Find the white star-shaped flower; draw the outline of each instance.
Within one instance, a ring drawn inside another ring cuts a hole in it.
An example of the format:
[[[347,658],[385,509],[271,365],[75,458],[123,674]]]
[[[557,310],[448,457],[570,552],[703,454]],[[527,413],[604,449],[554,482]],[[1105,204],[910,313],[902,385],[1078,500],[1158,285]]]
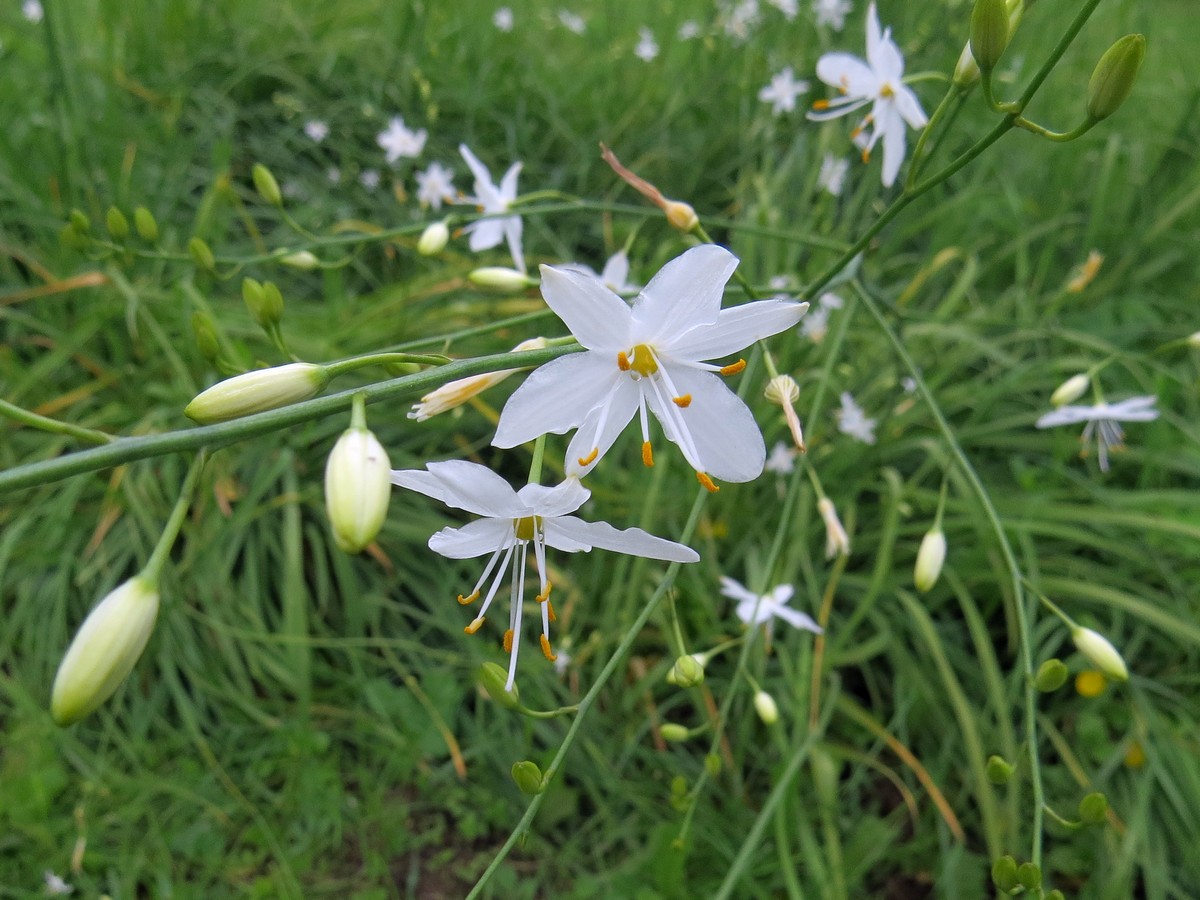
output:
[[[684,545],[654,536],[638,528],[619,530],[604,522],[588,522],[570,515],[590,497],[590,492],[572,477],[555,487],[530,484],[515,492],[505,480],[484,466],[461,460],[428,463],[427,470],[393,470],[393,483],[483,517],[459,528],[444,528],[429,539],[429,549],[454,560],[492,554],[471,593],[457,598],[465,606],[477,600],[491,579],[481,608],[465,631],[473,635],[480,627],[511,565],[513,574],[510,590],[509,626],[504,636],[505,651],[511,655],[506,690],[511,690],[515,677],[523,613],[528,551],[531,544],[539,583],[538,601],[542,618],[541,648],[548,661],[556,660],[549,641],[549,623],[555,619],[550,600],[552,585],[547,577],[546,547],[570,553],[598,548],[646,558],[684,563],[697,562],[700,555]]]
[[[720,576],[721,595],[737,600],[736,615],[745,625],[765,625],[770,627],[775,619],[780,619],[793,627],[821,634],[823,630],[810,616],[786,605],[794,594],[794,587],[789,584],[778,585],[766,594],[760,595],[753,592],[732,578]]]
[[[423,151],[428,132],[424,129],[413,131],[405,126],[403,118],[398,116],[391,118],[387,129],[377,135],[377,143],[385,152],[386,161],[390,164],[401,158],[417,158]]]
[[[1157,400],[1156,396],[1138,396],[1114,403],[1098,402],[1092,405],[1066,405],[1041,416],[1035,423],[1038,429],[1075,424],[1086,423],[1081,439],[1087,445],[1095,438],[1098,449],[1099,468],[1106,473],[1109,469],[1108,459],[1110,450],[1118,451],[1124,448],[1124,431],[1118,423],[1132,421],[1138,422],[1151,421],[1158,418],[1160,412],[1154,408]]]
[[[927,118],[915,94],[903,84],[904,61],[899,49],[890,36],[890,29],[882,32],[874,3],[869,6],[867,21],[867,61],[842,52],[825,54],[818,61],[816,69],[818,77],[827,84],[838,89],[841,95],[831,101],[819,101],[808,115],[811,120],[823,121],[851,113],[871,103],[873,109],[851,136],[863,135],[862,154],[865,162],[878,139],[883,139],[882,183],[886,188],[894,183],[906,152],[906,124],[919,129],[927,125]]]
[[[844,26],[846,17],[851,8],[850,0],[813,0],[812,6],[816,24],[820,26],[827,26],[839,32]]]
[[[819,171],[817,181],[818,187],[826,191],[833,196],[839,196],[843,193],[845,179],[849,170],[849,161],[827,153],[824,157]]]
[[[427,169],[414,173],[418,185],[417,198],[421,204],[430,206],[435,210],[440,210],[444,201],[452,201],[455,197],[455,189],[453,183],[453,171],[437,162],[432,162]]]
[[[787,475],[794,471],[795,465],[796,449],[780,441],[775,443],[764,465],[764,470],[772,472],[778,475]]]
[[[522,167],[522,162],[514,162],[505,173],[498,188],[492,181],[490,173],[464,143],[458,148],[475,179],[473,197],[465,198],[465,202],[474,204],[485,214],[506,213],[517,196],[517,180]],[[523,224],[518,214],[501,218],[480,219],[465,226],[464,232],[470,235],[469,244],[471,250],[477,252],[495,247],[503,241],[507,242],[515,267],[522,273],[526,272],[521,243]]]
[[[694,39],[699,36],[701,31],[699,23],[694,20],[685,20],[679,27],[677,34],[679,41],[685,41]]]
[[[646,27],[639,28],[639,40],[635,48],[634,53],[637,57],[645,62],[650,62],[658,56],[659,52],[659,46],[656,41],[652,31]]]
[[[492,20],[494,27],[503,32],[511,32],[514,25],[514,15],[512,10],[508,6],[497,9],[493,15]]]
[[[44,17],[44,10],[42,4],[39,0],[25,0],[22,5],[22,15],[31,23],[36,24],[40,23]]]
[[[573,263],[562,268],[569,268],[597,278],[612,292],[622,295],[635,293],[640,290],[642,286],[629,281],[629,273],[630,267],[627,255],[623,249],[613,254],[606,262],[601,273],[597,276],[595,270],[585,264],[579,263]]]
[[[809,89],[809,82],[802,80],[796,80],[793,69],[789,66],[773,76],[770,83],[761,89],[758,95],[760,101],[772,104],[772,110],[777,116],[794,110],[796,105],[796,98]]]
[[[829,319],[833,310],[842,308],[844,304],[842,298],[831,292],[825,292],[818,300],[816,309],[811,310],[810,314],[806,316],[801,326],[801,333],[812,339],[814,343],[819,343],[827,333]]]
[[[379,171],[375,169],[370,168],[362,170],[358,179],[361,185],[367,190],[372,191],[378,188],[381,182],[381,176]]]
[[[308,138],[316,143],[322,143],[328,135],[330,130],[328,124],[322,120],[309,120],[303,127],[304,132]]]
[[[798,0],[768,0],[769,3],[781,12],[787,21],[791,21],[795,19],[798,14],[799,8]]]
[[[582,35],[586,29],[586,24],[584,19],[579,14],[566,10],[560,10],[558,13],[559,22],[566,28],[576,34]]]
[[[735,353],[753,342],[795,326],[809,305],[781,300],[759,301],[721,310],[724,287],[739,261],[730,251],[712,244],[694,247],[665,265],[630,305],[594,277],[566,268],[541,266],[543,297],[587,351],[563,356],[535,370],[504,406],[493,444],[510,448],[547,432],[559,434],[577,428],[567,450],[566,472],[581,476],[591,471],[636,413],[640,416],[644,463],[653,465],[647,412],[653,412],[668,439],[677,445],[705,488],[716,490],[712,477],[734,482],[750,481],[761,473],[766,456],[762,436],[748,407],[717,377],[742,371],[744,360],[722,367],[704,361]]]
[[[850,392],[842,392],[840,396],[841,408],[836,414],[839,420],[838,430],[866,444],[874,444],[876,440],[874,432],[877,420],[866,417],[863,410],[855,401]]]

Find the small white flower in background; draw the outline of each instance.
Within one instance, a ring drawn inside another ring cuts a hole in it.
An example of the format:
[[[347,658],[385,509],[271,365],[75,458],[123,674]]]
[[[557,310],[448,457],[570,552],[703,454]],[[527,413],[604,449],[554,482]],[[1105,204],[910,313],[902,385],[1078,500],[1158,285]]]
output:
[[[509,625],[504,637],[504,648],[511,655],[506,689],[511,691],[515,678],[524,602],[528,549],[531,545],[540,588],[537,597],[542,620],[541,648],[547,660],[556,661],[549,639],[549,623],[555,619],[550,600],[552,584],[547,578],[546,547],[570,553],[598,548],[651,559],[686,563],[698,561],[698,554],[684,545],[651,535],[638,528],[619,530],[604,522],[586,522],[572,515],[591,495],[577,479],[570,478],[554,488],[530,483],[518,492],[487,467],[461,460],[428,463],[427,470],[393,470],[392,482],[484,518],[458,528],[445,528],[430,537],[429,548],[450,559],[465,559],[492,554],[470,595],[457,597],[462,606],[476,601],[490,578],[491,583],[478,614],[464,630],[472,635],[480,628],[511,564]]]
[[[831,558],[836,555],[848,555],[850,551],[850,545],[848,535],[843,526],[833,503],[827,497],[823,497],[818,500],[817,507],[826,529],[826,559]]]
[[[822,628],[808,615],[787,605],[794,594],[794,587],[789,584],[780,584],[764,595],[756,594],[732,578],[720,576],[721,594],[736,601],[735,615],[746,625],[771,625],[775,619],[780,619],[793,627],[822,634]]]
[[[26,0],[22,5],[22,15],[30,22],[36,24],[40,23],[44,17],[44,10],[42,4],[37,0]]]
[[[901,381],[902,388],[905,392],[910,394],[915,392],[917,388],[917,384],[916,379],[911,376],[906,376]]]
[[[470,169],[475,179],[473,197],[464,198],[464,202],[475,204],[482,213],[491,214],[507,212],[517,195],[517,180],[523,164],[515,161],[505,173],[498,188],[492,181],[490,173],[464,143],[459,145],[460,153]],[[465,226],[464,232],[469,235],[469,247],[474,252],[490,249],[506,240],[517,271],[526,272],[521,243],[523,224],[519,214],[502,218],[481,219]]]
[[[735,2],[730,1],[725,4],[723,19],[723,27],[727,36],[739,43],[744,41],[748,38],[750,30],[758,23],[761,17],[758,0],[739,0]]]
[[[420,402],[414,405],[408,414],[408,418],[421,422],[439,414],[458,407],[484,391],[500,383],[520,370],[516,369],[504,369],[496,371],[467,377],[448,382],[422,397]],[[548,342],[542,336],[520,342],[511,352],[518,352],[546,348]]]
[[[308,138],[316,143],[322,143],[328,135],[330,130],[328,124],[322,120],[309,120],[303,127],[304,133]]]
[[[417,198],[422,205],[427,205],[436,210],[440,210],[443,202],[454,200],[456,192],[453,183],[453,171],[437,162],[432,162],[427,169],[414,173],[418,185]]]
[[[72,894],[75,888],[68,883],[61,877],[51,870],[45,870],[43,874],[46,896],[62,896]]]
[[[563,676],[567,671],[573,659],[572,655],[567,650],[561,649],[555,654],[555,658],[553,665],[556,675]]]
[[[811,120],[824,121],[851,113],[871,103],[873,109],[851,136],[863,136],[862,153],[865,162],[878,139],[883,139],[882,183],[886,188],[894,183],[906,152],[906,124],[914,128],[923,128],[928,121],[915,94],[903,84],[904,61],[899,49],[890,36],[890,29],[882,32],[874,3],[869,6],[867,22],[867,62],[843,52],[827,53],[818,60],[816,71],[820,80],[840,91],[840,96],[830,101],[818,101],[808,115]],[[869,137],[864,133],[870,127]]]
[[[795,465],[796,449],[780,441],[775,443],[764,465],[764,470],[781,476],[789,474],[794,471]]]
[[[844,26],[846,17],[851,9],[851,3],[847,0],[813,0],[812,8],[817,26],[827,26],[836,31],[842,30]]]
[[[867,444],[874,444],[876,440],[874,432],[877,420],[865,416],[863,410],[855,401],[850,392],[842,392],[840,396],[841,409],[835,413],[839,421],[838,425],[839,431]]]
[[[565,323],[587,352],[567,354],[537,369],[510,398],[502,411],[493,445],[511,448],[546,433],[560,434],[576,428],[567,452],[566,473],[582,477],[591,471],[636,414],[640,417],[643,463],[654,465],[649,436],[648,410],[660,421],[667,439],[676,444],[707,490],[717,490],[713,477],[733,482],[751,481],[761,473],[765,459],[764,441],[750,410],[717,376],[736,374],[746,367],[743,360],[721,367],[703,361],[728,356],[754,342],[796,325],[808,304],[777,300],[758,301],[721,310],[724,288],[739,260],[723,247],[709,244],[692,248],[665,265],[630,305],[594,277],[568,268],[542,266],[542,292],[547,304]]]
[[[841,196],[844,188],[844,183],[849,170],[850,164],[848,160],[826,153],[823,159],[818,175],[817,186],[834,196]]]
[[[337,185],[341,180],[341,172],[339,167],[329,167],[326,171],[326,179],[332,184]]]
[[[1143,422],[1158,419],[1159,411],[1154,408],[1157,400],[1156,396],[1138,396],[1114,403],[1099,402],[1089,406],[1066,405],[1040,417],[1035,424],[1038,429],[1086,423],[1080,439],[1087,445],[1095,438],[1098,449],[1098,460],[1101,471],[1107,472],[1109,468],[1109,452],[1124,449],[1124,432],[1118,422]],[[1081,454],[1086,456],[1087,446]]]
[[[508,7],[501,7],[495,11],[492,18],[492,22],[495,28],[503,32],[511,32],[514,25],[514,18],[513,11]]]
[[[787,21],[791,21],[795,19],[799,11],[799,0],[768,0],[769,4],[779,10]]]
[[[802,334],[812,339],[814,343],[819,343],[827,333],[829,318],[833,310],[840,309],[845,305],[841,297],[831,292],[826,292],[818,299],[816,308],[811,311],[802,324],[801,329]]]
[[[428,132],[424,129],[413,131],[405,126],[403,118],[398,116],[390,119],[388,127],[377,135],[377,143],[384,150],[386,161],[390,164],[401,158],[416,158],[423,152]]]
[[[773,76],[770,83],[761,89],[758,95],[760,101],[772,104],[772,109],[775,115],[781,115],[794,110],[796,105],[796,98],[809,89],[809,82],[802,80],[796,80],[793,69],[789,66]]]
[[[786,291],[790,289],[792,283],[791,276],[786,274],[779,274],[771,277],[768,282],[768,287],[774,291]]]
[[[659,46],[654,37],[652,30],[647,27],[641,27],[639,30],[639,40],[635,48],[634,53],[638,58],[646,62],[650,62],[658,56],[659,52]]]
[[[558,13],[559,22],[566,28],[576,34],[582,35],[586,29],[586,23],[582,16],[576,13],[566,10],[560,10]]]
[[[378,170],[372,168],[368,168],[361,171],[358,178],[360,185],[369,191],[373,191],[377,189],[381,182],[381,176]]]
[[[677,34],[680,41],[685,41],[697,38],[701,31],[699,23],[693,20],[685,20],[679,27]]]
[[[639,292],[642,286],[629,281],[629,262],[628,257],[624,250],[619,250],[608,259],[601,273],[597,276],[595,270],[585,264],[573,263],[563,267],[581,272],[599,279],[609,290],[621,295]]]

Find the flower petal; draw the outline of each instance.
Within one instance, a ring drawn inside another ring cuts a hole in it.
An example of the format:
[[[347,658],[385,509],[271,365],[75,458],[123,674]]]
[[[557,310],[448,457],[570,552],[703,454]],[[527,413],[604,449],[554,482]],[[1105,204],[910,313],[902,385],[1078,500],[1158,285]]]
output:
[[[607,286],[621,287],[626,284],[630,267],[627,255],[623,249],[614,254],[606,261],[599,279]]]
[[[841,91],[847,98],[862,97],[874,97],[878,92],[878,79],[870,67],[859,58],[847,53],[837,52],[825,54],[819,58],[816,68],[817,77],[824,83]]]
[[[513,525],[510,519],[483,518],[469,523],[459,528],[444,528],[432,536],[428,543],[431,550],[445,557],[453,559],[463,559],[472,558],[494,552],[512,535]]]
[[[526,485],[518,493],[519,500],[535,515],[547,518],[558,517],[577,510],[590,496],[590,492],[578,479],[568,478],[557,486],[551,487],[533,484]]]
[[[823,630],[809,615],[786,606],[780,606],[773,610],[774,616],[786,622],[794,627],[822,634]]]
[[[545,523],[547,543],[557,547],[555,541],[562,537],[585,546],[652,559],[685,563],[697,562],[700,554],[682,544],[654,536],[638,528],[620,530],[605,522],[587,522],[572,516],[565,516]]]
[[[522,240],[523,222],[519,215],[499,220],[513,260],[515,268],[523,274],[527,271],[522,249]]]
[[[894,102],[901,116],[910,127],[918,129],[923,128],[928,124],[928,120],[919,101],[914,93],[909,88],[902,86],[894,86],[895,94]]]
[[[489,199],[494,199],[497,193],[496,188],[487,169],[465,144],[459,144],[459,153],[467,164],[475,179],[475,189],[479,200],[486,204]]]
[[[727,576],[720,576],[719,580],[721,587],[720,593],[725,596],[740,602],[757,603],[759,596],[735,580]]]
[[[736,256],[723,247],[713,244],[705,244],[690,249],[666,264],[652,279],[634,301],[632,313],[633,322],[631,339],[639,343],[666,343],[696,325],[715,322],[719,313],[725,285],[739,262]]]
[[[808,309],[809,304],[775,299],[753,302],[722,310],[713,324],[696,326],[688,331],[673,343],[663,348],[664,354],[675,361],[699,361],[723,357],[741,350],[756,341],[788,329],[796,325]]]
[[[877,117],[876,130],[882,130],[883,148],[883,166],[881,178],[884,187],[889,187],[894,183],[906,153],[906,124],[893,105],[889,104],[886,112],[881,112],[882,122]],[[881,104],[877,104],[875,109],[879,110]]]
[[[505,173],[501,181],[499,188],[500,199],[506,203],[516,200],[517,192],[517,185],[518,177],[523,167],[523,163],[518,161],[513,163]]]
[[[513,447],[547,433],[561,434],[579,425],[593,408],[614,391],[616,382],[629,380],[618,368],[614,358],[598,352],[582,352],[560,357],[536,369],[510,397],[502,410],[493,445],[502,448]]]
[[[1149,421],[1157,419],[1159,415],[1159,410],[1152,408],[1157,402],[1157,396],[1146,396],[1132,397],[1107,406],[1107,414],[1103,417],[1118,421]]]
[[[504,239],[504,220],[498,219],[483,219],[471,223],[464,227],[464,233],[469,235],[469,247],[474,252],[485,250],[498,246]]]
[[[615,382],[611,394],[600,404],[592,408],[579,426],[568,447],[565,464],[565,471],[568,476],[582,478],[596,466],[638,410],[641,389],[630,377],[618,377]],[[602,415],[604,420],[600,433],[596,434]],[[588,464],[581,464],[579,459],[589,459]],[[597,451],[593,458],[592,450]]]
[[[611,350],[614,354],[619,350],[628,349],[632,313],[628,305],[597,277],[572,268],[544,266],[540,268],[542,279],[541,290],[546,303],[567,326],[575,338],[585,347],[596,350]],[[612,359],[615,367],[615,354]]]
[[[519,513],[521,508],[516,493],[504,479],[484,466],[462,460],[452,460],[441,462],[430,462],[426,470],[393,470],[391,477],[393,484],[413,490],[439,500],[453,507],[489,517],[510,517]]]
[[[775,587],[771,592],[769,596],[772,603],[781,606],[788,603],[794,594],[794,586],[790,584],[782,584]]]
[[[1043,415],[1036,420],[1035,427],[1042,429],[1080,423],[1093,420],[1095,416],[1095,406],[1066,405]]]

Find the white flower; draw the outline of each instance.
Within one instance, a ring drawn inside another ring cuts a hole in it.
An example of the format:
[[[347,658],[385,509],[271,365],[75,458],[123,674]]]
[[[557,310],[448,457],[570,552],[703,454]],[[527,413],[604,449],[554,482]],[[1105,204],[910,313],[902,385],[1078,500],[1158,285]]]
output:
[[[304,132],[308,138],[317,143],[323,142],[328,135],[330,130],[328,124],[322,120],[312,120],[305,123],[303,127]]]
[[[577,263],[570,264],[563,267],[572,269],[596,277],[610,290],[618,294],[626,294],[635,293],[641,289],[641,285],[634,284],[628,280],[629,272],[629,260],[624,250],[619,250],[608,259],[601,273],[597,276],[594,270],[585,264]]]
[[[452,201],[455,196],[455,189],[453,183],[453,171],[437,162],[432,162],[426,170],[416,172],[415,177],[418,185],[417,198],[421,204],[430,206],[436,210],[440,210],[443,201]]]
[[[62,896],[72,894],[75,888],[68,883],[60,876],[50,870],[45,870],[43,874],[45,889],[45,894],[49,896]]]
[[[748,38],[750,30],[757,24],[761,16],[758,0],[740,0],[740,2],[727,4],[724,13],[724,32],[737,43],[744,42]]]
[[[427,137],[427,131],[423,129],[413,131],[405,126],[403,118],[398,116],[391,118],[387,129],[377,135],[377,143],[385,152],[386,161],[392,164],[402,157],[416,158],[422,153]]]
[[[329,167],[326,171],[326,178],[330,183],[335,185],[339,183],[341,179],[341,170],[337,167]]]
[[[503,32],[511,32],[514,24],[514,18],[513,11],[508,7],[502,7],[496,10],[492,18],[493,25],[499,30]]]
[[[796,81],[793,69],[789,66],[773,76],[769,84],[761,89],[757,97],[761,102],[771,103],[773,112],[778,115],[793,111],[796,105],[796,98],[809,89],[809,82],[802,80]]]
[[[363,187],[369,191],[373,191],[379,187],[381,180],[381,176],[379,170],[368,168],[361,171],[359,175],[359,182]]]
[[[798,0],[768,0],[769,4],[779,10],[787,21],[791,21],[795,19],[798,14],[799,9]]]
[[[516,491],[498,475],[482,465],[460,460],[428,463],[427,470],[393,470],[392,482],[482,517],[460,528],[444,528],[430,538],[429,549],[454,560],[492,554],[470,595],[457,597],[465,606],[476,601],[490,578],[491,582],[478,614],[464,630],[473,635],[481,626],[511,564],[514,573],[510,588],[509,626],[504,637],[505,650],[511,655],[506,690],[513,689],[523,612],[528,549],[531,543],[539,582],[539,592],[535,598],[541,609],[541,649],[548,660],[556,661],[549,640],[549,623],[555,619],[549,599],[553,584],[547,579],[546,546],[570,553],[598,548],[647,558],[685,563],[698,561],[698,554],[682,544],[656,537],[638,528],[619,530],[604,522],[586,522],[572,515],[591,495],[577,479],[570,478],[554,488],[533,484]]]
[[[839,431],[867,444],[874,444],[876,440],[874,432],[877,420],[865,417],[863,409],[857,404],[849,392],[842,392],[840,396],[841,409],[835,413],[839,420]]]
[[[882,32],[874,3],[869,6],[867,22],[867,62],[842,52],[825,54],[818,60],[816,71],[822,81],[840,91],[841,96],[831,101],[819,101],[808,115],[811,120],[822,121],[850,113],[872,102],[872,111],[854,133],[861,136],[869,126],[871,133],[864,138],[862,149],[864,162],[868,159],[871,150],[879,139],[883,140],[883,159],[882,182],[885,187],[893,185],[906,152],[906,123],[916,129],[927,125],[927,119],[915,94],[903,84],[904,61],[899,49],[891,39],[889,30]]]
[[[822,629],[810,616],[786,605],[794,593],[794,587],[789,584],[778,585],[767,594],[757,595],[732,578],[720,576],[721,594],[737,601],[736,616],[746,625],[770,625],[774,619],[780,619],[796,628],[822,633]]]
[[[813,0],[813,11],[817,26],[829,26],[836,31],[840,31],[844,26],[846,17],[851,8],[850,0]]]
[[[576,34],[583,34],[586,29],[586,24],[584,19],[576,13],[566,10],[560,10],[558,13],[559,22],[566,28]]]
[[[796,450],[779,440],[773,447],[764,465],[764,469],[782,476],[790,473],[794,470]]]
[[[817,180],[818,187],[826,191],[833,196],[840,196],[843,191],[845,179],[849,170],[849,161],[827,153],[822,161]]]
[[[638,58],[646,62],[650,62],[658,56],[659,48],[652,31],[646,27],[639,28],[639,41],[635,48],[634,53]]]
[[[905,392],[910,394],[915,392],[917,388],[917,384],[916,379],[911,376],[906,376],[901,381],[902,388]]]
[[[517,195],[517,180],[522,167],[522,162],[514,162],[505,173],[498,188],[493,182],[489,172],[464,143],[460,144],[459,151],[475,178],[473,197],[465,198],[465,202],[474,203],[485,215],[507,212]],[[507,242],[515,267],[522,273],[526,272],[521,243],[523,222],[517,214],[509,217],[481,219],[465,226],[464,232],[470,235],[469,244],[471,250],[477,252],[495,247],[503,241]]]
[[[587,351],[563,356],[535,370],[504,406],[493,444],[510,448],[547,432],[559,434],[577,428],[567,451],[566,473],[582,476],[595,466],[636,413],[640,416],[644,463],[653,465],[647,411],[654,413],[668,439],[677,445],[705,488],[716,490],[712,476],[737,483],[751,480],[761,473],[766,456],[762,436],[747,406],[713,374],[734,375],[745,367],[744,360],[722,367],[702,362],[734,353],[751,343],[796,325],[808,304],[777,300],[757,301],[721,311],[722,292],[738,261],[728,250],[712,244],[695,247],[667,263],[629,306],[596,278],[566,268],[542,267],[542,292],[546,301]]]
[[[42,4],[37,0],[26,0],[22,5],[22,14],[28,21],[34,24],[40,23],[44,17],[44,10]]]
[[[1098,446],[1098,457],[1100,469],[1105,472],[1109,471],[1108,458],[1110,450],[1121,450],[1124,446],[1124,432],[1118,422],[1135,421],[1151,421],[1158,418],[1159,412],[1154,408],[1157,398],[1153,396],[1138,396],[1112,404],[1101,402],[1088,406],[1066,405],[1042,416],[1035,423],[1038,429],[1074,424],[1087,423],[1080,438],[1085,444],[1095,439]]]
[[[842,308],[845,302],[837,295],[827,291],[818,299],[817,306],[806,316],[801,328],[801,333],[812,339],[814,343],[819,343],[827,333],[829,318],[833,310]]]
[[[701,30],[699,24],[694,20],[685,20],[679,27],[677,34],[680,41],[690,40],[698,37]]]

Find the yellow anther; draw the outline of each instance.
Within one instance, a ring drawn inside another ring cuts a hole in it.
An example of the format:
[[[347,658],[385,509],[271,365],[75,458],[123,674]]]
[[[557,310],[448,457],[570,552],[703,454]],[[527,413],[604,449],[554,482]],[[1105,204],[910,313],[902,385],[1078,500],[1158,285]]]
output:
[[[503,644],[504,652],[511,653],[514,639],[514,633],[512,629],[508,629],[504,634],[503,639]]]
[[[598,457],[598,448],[593,448],[591,452],[585,457],[578,458],[577,461],[580,466],[586,466],[592,463]]]
[[[870,151],[867,147],[862,150],[861,157],[862,161],[864,164],[869,162],[870,156]]]
[[[458,603],[465,606],[474,602],[480,595],[478,591],[474,591],[468,596],[458,595],[457,599]]]
[[[644,441],[642,447],[642,459],[645,466],[650,467],[654,465],[653,455],[651,443],[648,441]]]
[[[540,642],[542,651],[546,659],[552,662],[556,660],[557,656],[552,651],[548,637],[544,634],[540,636]]]
[[[858,138],[862,134],[863,130],[862,126],[857,126],[851,131],[850,136],[851,140]]]
[[[830,104],[828,100],[821,99],[813,102],[813,109],[818,110],[825,110],[829,108]]]
[[[471,635],[475,634],[483,624],[485,619],[482,615],[473,620],[469,625],[464,628],[464,633]]]
[[[746,367],[746,363],[744,359],[739,359],[737,362],[721,368],[718,373],[723,376],[730,376],[742,372]]]
[[[551,581],[547,580],[547,581],[544,593],[536,595],[535,600],[539,603],[547,602],[553,589],[553,585]]]
[[[719,491],[719,488],[706,473],[697,471],[696,474],[697,479],[703,487],[711,493],[715,493]]]
[[[617,353],[617,362],[618,368],[622,371],[629,371],[631,367],[629,359],[626,353],[622,351]]]
[[[681,396],[673,398],[673,402],[680,408],[685,408],[689,407],[692,401],[692,396],[689,394],[685,394]],[[742,365],[744,369],[744,361]]]
[[[633,346],[633,355],[631,365],[632,370],[645,377],[652,375],[658,370],[658,364],[650,347],[644,343]]]
[[[557,619],[552,603],[547,600],[547,606],[548,622],[555,622]]]

